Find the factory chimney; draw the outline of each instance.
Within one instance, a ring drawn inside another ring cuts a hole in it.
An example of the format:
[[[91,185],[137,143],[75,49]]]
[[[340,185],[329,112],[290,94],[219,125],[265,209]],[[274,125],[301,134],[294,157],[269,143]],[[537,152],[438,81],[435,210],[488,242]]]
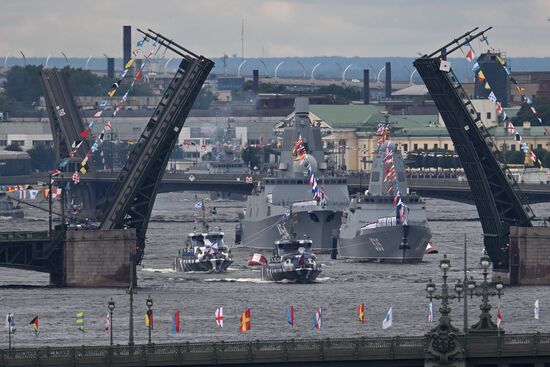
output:
[[[114,77],[114,58],[107,58],[107,77],[111,79],[115,78]]]
[[[391,97],[392,84],[391,77],[391,64],[390,62],[386,62],[385,75],[386,73],[385,82],[385,98],[386,98],[390,99]]]
[[[127,64],[127,63],[131,58],[131,26],[126,25],[124,26],[123,27],[123,66]]]
[[[257,94],[259,90],[259,71],[258,69],[254,69],[253,72],[253,77],[252,90]]]
[[[369,83],[370,79],[369,74],[369,69],[364,69],[363,72],[363,94],[364,104],[366,105],[370,103],[370,87]]]

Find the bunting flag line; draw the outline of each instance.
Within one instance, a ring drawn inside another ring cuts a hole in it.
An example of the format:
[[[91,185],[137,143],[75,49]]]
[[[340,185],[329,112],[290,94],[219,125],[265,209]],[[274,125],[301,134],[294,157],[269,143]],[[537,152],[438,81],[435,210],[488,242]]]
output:
[[[240,333],[242,334],[250,330],[251,328],[251,315],[250,308],[249,308],[241,315],[240,322]]]

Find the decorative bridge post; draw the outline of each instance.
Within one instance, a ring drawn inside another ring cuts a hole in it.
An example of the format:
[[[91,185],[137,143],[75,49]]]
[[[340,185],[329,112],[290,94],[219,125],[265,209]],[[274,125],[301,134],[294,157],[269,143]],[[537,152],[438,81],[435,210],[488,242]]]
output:
[[[443,273],[442,277],[443,281],[441,290],[441,294],[435,294],[436,286],[430,279],[426,287],[427,297],[432,302],[433,298],[441,300],[440,315],[438,325],[429,331],[426,336],[425,367],[440,366],[450,366],[461,367],[466,366],[464,348],[459,337],[460,331],[451,324],[449,300],[457,298],[459,301],[463,290],[462,280],[458,280],[455,286],[456,295],[449,294],[449,287],[447,281],[450,265],[450,261],[445,254],[440,263],[440,268]]]

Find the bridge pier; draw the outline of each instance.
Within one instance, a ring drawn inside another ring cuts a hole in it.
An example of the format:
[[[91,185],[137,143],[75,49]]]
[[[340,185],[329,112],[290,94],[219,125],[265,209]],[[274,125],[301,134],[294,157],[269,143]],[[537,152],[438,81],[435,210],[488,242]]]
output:
[[[550,227],[522,227],[510,226],[510,283],[513,285],[550,285],[550,263],[547,262],[550,257]]]
[[[128,287],[130,280],[130,269],[135,272],[135,264],[130,262],[134,257],[137,244],[136,230],[132,229],[97,230],[67,230],[64,246],[64,270],[60,286],[75,287]]]

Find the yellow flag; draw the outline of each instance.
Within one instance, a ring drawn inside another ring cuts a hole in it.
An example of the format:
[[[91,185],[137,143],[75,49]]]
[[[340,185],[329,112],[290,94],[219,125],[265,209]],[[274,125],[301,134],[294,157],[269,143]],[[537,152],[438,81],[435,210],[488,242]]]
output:
[[[481,81],[486,79],[483,72],[481,71],[483,70],[479,70],[478,75],[479,80]]]
[[[144,317],[145,317],[145,326],[148,327],[149,327],[149,318],[147,314],[147,312]]]
[[[505,65],[505,61],[499,56],[497,55],[496,57],[499,62],[503,65]]]
[[[130,68],[133,64],[134,63],[134,59],[130,59],[125,66],[125,70],[126,69]]]
[[[486,89],[490,90],[491,88],[488,82],[486,81],[485,85],[485,89]]]

